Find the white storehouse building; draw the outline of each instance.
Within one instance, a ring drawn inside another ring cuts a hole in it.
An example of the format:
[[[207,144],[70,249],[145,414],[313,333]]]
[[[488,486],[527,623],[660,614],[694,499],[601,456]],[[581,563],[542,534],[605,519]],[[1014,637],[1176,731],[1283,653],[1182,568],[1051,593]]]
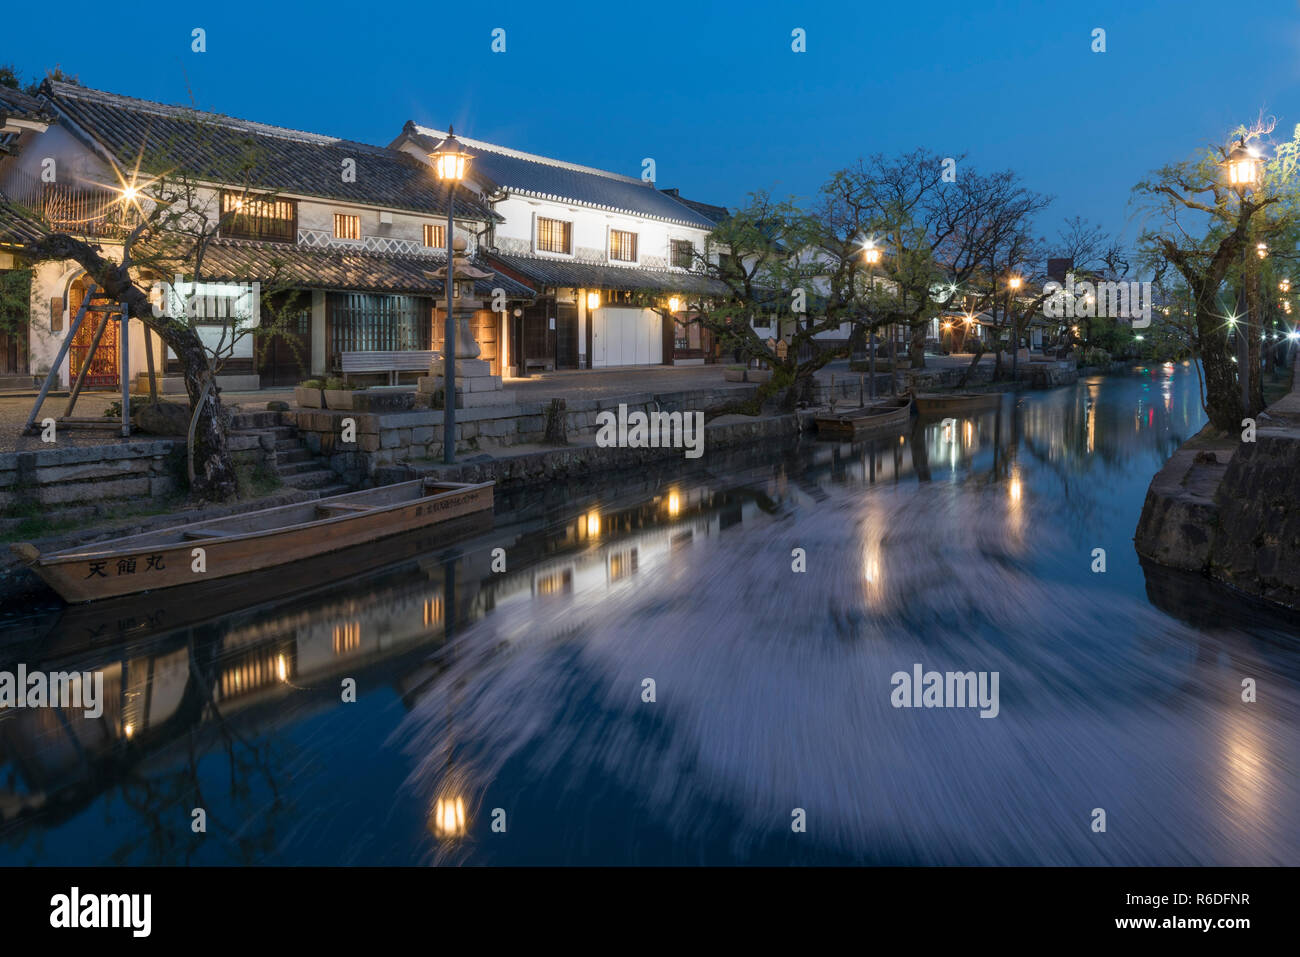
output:
[[[712,354],[712,342],[698,324],[685,323],[687,298],[727,291],[723,282],[699,274],[707,236],[728,212],[720,207],[691,202],[640,179],[528,153],[456,134],[471,155],[470,171],[483,202],[489,202],[499,219],[488,225],[480,245],[490,266],[537,290],[537,299],[512,318],[507,351],[516,370],[521,357],[528,367],[541,369],[586,368],[702,363]],[[448,134],[409,122],[389,147],[424,159]]]

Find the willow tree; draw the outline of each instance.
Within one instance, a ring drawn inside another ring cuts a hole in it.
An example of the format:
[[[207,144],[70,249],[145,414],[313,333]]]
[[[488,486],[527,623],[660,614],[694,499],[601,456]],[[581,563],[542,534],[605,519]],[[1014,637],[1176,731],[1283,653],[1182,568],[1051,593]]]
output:
[[[1239,429],[1243,417],[1257,413],[1262,406],[1258,358],[1261,332],[1256,309],[1238,333],[1246,336],[1252,359],[1241,370],[1230,351],[1229,334],[1238,323],[1237,308],[1229,304],[1231,286],[1253,299],[1252,287],[1259,281],[1259,259],[1252,254],[1259,242],[1280,247],[1294,243],[1297,227],[1297,162],[1300,158],[1300,129],[1297,125],[1291,140],[1278,145],[1272,157],[1262,162],[1260,182],[1243,196],[1229,181],[1224,168],[1233,144],[1208,146],[1190,158],[1157,169],[1134,188],[1135,199],[1149,221],[1139,241],[1144,258],[1155,264],[1168,263],[1182,276],[1192,299],[1193,351],[1204,369],[1202,403],[1213,427],[1229,433]],[[1232,140],[1260,153],[1273,128],[1271,122],[1237,130]],[[1240,375],[1248,375],[1249,401],[1243,405]]]

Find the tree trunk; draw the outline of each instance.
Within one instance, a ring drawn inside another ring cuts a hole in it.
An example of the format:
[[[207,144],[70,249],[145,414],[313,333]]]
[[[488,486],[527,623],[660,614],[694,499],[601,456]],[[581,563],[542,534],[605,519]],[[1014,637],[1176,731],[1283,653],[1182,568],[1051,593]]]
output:
[[[208,377],[212,374],[206,351],[196,333],[183,321],[155,317],[147,294],[134,283],[127,268],[104,257],[96,247],[64,234],[51,234],[25,247],[22,253],[24,259],[34,262],[46,260],[73,260],[83,268],[104,294],[116,302],[124,302],[131,317],[138,319],[155,332],[178,358],[182,367],[192,415],[200,400]],[[237,491],[235,469],[227,447],[226,426],[222,416],[218,389],[214,386],[200,411],[192,450],[196,475],[190,491],[196,496],[208,500],[220,500],[233,497]]]
[[[912,326],[911,331],[912,335],[909,345],[909,356],[912,370],[925,369],[925,334],[928,327],[928,322],[923,322]]]
[[[1262,335],[1265,327],[1264,304],[1260,291],[1257,277],[1251,276],[1247,281],[1247,305],[1249,321],[1248,338],[1248,374],[1250,406],[1245,415],[1256,416],[1264,407],[1261,367],[1262,359]]]
[[[1240,431],[1243,414],[1237,377],[1231,358],[1226,330],[1212,301],[1207,303],[1198,301],[1196,319],[1201,350],[1201,359],[1205,374],[1206,410],[1212,425],[1222,431],[1232,433]]]
[[[957,388],[960,389],[965,386],[968,380],[976,369],[984,353],[982,343],[977,340],[972,360],[957,384]]]

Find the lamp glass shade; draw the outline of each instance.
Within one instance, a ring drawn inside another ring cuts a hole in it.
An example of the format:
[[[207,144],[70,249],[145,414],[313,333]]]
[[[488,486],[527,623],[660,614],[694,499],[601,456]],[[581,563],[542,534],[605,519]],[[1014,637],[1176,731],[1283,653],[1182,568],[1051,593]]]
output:
[[[1252,155],[1245,147],[1243,141],[1232,149],[1225,162],[1229,183],[1234,187],[1242,190],[1253,187],[1258,184],[1260,163],[1258,158]]]

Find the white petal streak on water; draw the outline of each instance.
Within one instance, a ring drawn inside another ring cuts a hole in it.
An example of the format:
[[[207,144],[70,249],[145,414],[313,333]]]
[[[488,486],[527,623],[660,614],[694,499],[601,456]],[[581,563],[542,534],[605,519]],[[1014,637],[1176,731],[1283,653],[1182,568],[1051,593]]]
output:
[[[650,815],[684,843],[700,838],[712,807],[739,821],[732,844],[739,859],[777,832],[789,833],[792,808],[808,811],[808,842],[866,863],[1295,864],[1297,697],[1295,686],[1276,681],[1257,705],[1240,703],[1240,678],[1267,670],[1243,645],[1184,627],[1141,602],[1088,586],[1086,568],[1078,584],[1043,580],[1030,572],[1030,558],[1060,544],[1060,533],[1002,487],[943,486],[864,490],[834,487],[821,505],[695,537],[692,544],[643,561],[631,580],[577,590],[567,598],[500,608],[458,637],[447,668],[396,733],[416,762],[409,785],[424,796],[437,792],[451,728],[461,774],[485,787],[513,755],[526,754],[537,776],[591,769],[639,797],[635,812]],[[889,676],[918,662],[927,670],[1000,672],[1000,715],[982,720],[975,709],[895,709]],[[807,549],[808,573],[791,572],[791,549]],[[580,835],[583,821],[549,820],[547,826]],[[641,702],[645,677],[655,678],[658,702]],[[1094,808],[1106,811],[1107,832],[1091,832]]]

